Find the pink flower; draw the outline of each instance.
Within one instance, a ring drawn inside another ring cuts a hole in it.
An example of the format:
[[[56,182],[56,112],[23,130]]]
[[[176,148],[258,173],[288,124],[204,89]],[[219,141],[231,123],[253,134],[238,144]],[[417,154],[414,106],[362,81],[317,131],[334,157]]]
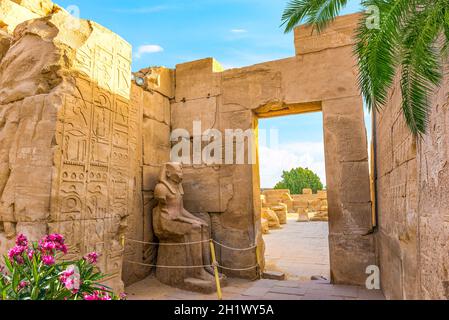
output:
[[[26,249],[26,247],[16,245],[16,246],[9,250],[8,252],[8,256],[11,262],[15,261],[19,264],[23,264],[24,263],[24,259],[22,255],[23,253]]]
[[[98,260],[99,256],[99,254],[95,252],[92,252],[88,254],[83,258],[89,263],[92,264],[96,264]]]
[[[85,294],[84,296],[84,300],[88,300],[92,301],[97,300],[107,301],[112,300],[112,298],[108,293],[104,293],[100,291],[95,291],[91,294]]]
[[[28,286],[30,284],[26,281],[21,281],[19,284],[19,289],[22,289]]]
[[[108,301],[112,300],[111,296],[110,295],[106,293],[106,294],[100,299],[104,301]]]
[[[28,241],[25,235],[21,234],[17,236],[16,240],[16,244],[17,246],[26,247],[28,246]]]
[[[53,254],[56,252],[54,251],[59,251],[65,254],[67,253],[67,248],[65,244],[64,243],[64,239],[62,235],[58,234],[51,234],[53,235],[48,235],[43,238],[39,241],[39,249],[42,253],[46,255]]]
[[[49,255],[44,255],[46,256],[43,256],[42,260],[45,265],[50,266],[55,264],[55,258],[53,256]]]
[[[96,290],[94,293],[89,295],[90,294],[85,294],[84,296],[84,300],[89,301],[100,300],[100,296],[99,298],[98,293]]]
[[[80,289],[80,278],[79,271],[75,272],[75,266],[69,266],[61,275],[59,279],[62,284],[64,284],[65,288],[73,292],[76,291],[77,294],[79,287]]]
[[[33,251],[35,250],[29,249],[27,251],[28,258],[31,260],[32,260],[35,252]]]
[[[120,299],[121,300],[126,300],[127,296],[127,294],[125,293],[120,293],[120,297],[119,295]]]

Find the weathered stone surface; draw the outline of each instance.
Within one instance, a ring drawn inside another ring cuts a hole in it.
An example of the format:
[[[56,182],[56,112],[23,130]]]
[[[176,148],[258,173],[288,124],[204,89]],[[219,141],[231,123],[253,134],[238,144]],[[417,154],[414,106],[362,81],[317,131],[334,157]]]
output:
[[[183,179],[182,165],[178,163],[166,163],[162,168],[155,192],[155,197],[158,201],[158,205],[153,211],[153,217],[154,231],[160,242],[158,253],[156,275],[159,281],[172,286],[209,293],[215,290],[215,280],[212,267],[200,267],[212,264],[209,245],[210,233],[210,224],[205,220],[196,217],[183,208],[183,188],[181,183]],[[221,280],[225,280],[225,276],[221,276]],[[180,245],[174,246],[174,242]]]
[[[447,194],[448,176],[446,172],[448,158],[447,137],[447,91],[448,79],[445,75],[443,86],[432,94],[428,131],[421,139],[416,139],[407,128],[401,109],[400,79],[396,78],[394,88],[390,93],[388,102],[382,112],[376,114],[377,169],[378,173],[377,183],[378,195],[379,227],[380,231],[377,237],[383,291],[388,299],[447,299],[449,295],[447,283],[447,270],[449,263],[447,254],[448,232]]]
[[[221,91],[220,87],[221,79],[221,74],[222,68],[216,60],[211,58],[204,59],[177,65],[176,68],[176,83],[175,96],[176,102],[188,101],[194,99],[213,97],[219,95]]]
[[[144,83],[140,86],[147,91],[151,93],[156,92],[165,97],[169,99],[174,98],[175,92],[175,85],[174,70],[163,67],[149,67],[151,68],[146,68],[134,73],[134,76],[140,78],[144,80]]]
[[[356,14],[348,15],[340,17],[332,25],[327,28],[317,37],[317,31],[310,26],[306,25],[301,26],[295,29],[295,40],[296,54],[300,55],[319,52],[319,51],[326,50],[343,46],[351,46],[355,41],[355,35],[354,30],[358,24],[358,20],[363,16],[357,12]]]
[[[6,53],[9,49],[11,42],[11,36],[4,31],[0,30],[0,61],[2,60]]]
[[[7,236],[11,237],[22,231],[36,238],[48,232],[59,232],[65,235],[71,254],[69,258],[78,257],[94,250],[101,254],[99,268],[108,275],[106,282],[118,291],[124,287],[121,279],[123,252],[120,239],[126,227],[126,217],[135,207],[136,173],[135,154],[139,132],[137,125],[137,111],[129,106],[130,46],[109,31],[93,23],[80,21],[78,31],[66,29],[67,13],[61,11],[48,17],[24,22],[16,28],[12,45],[0,62],[0,120],[1,157],[4,164],[1,168],[0,220]],[[89,54],[83,55],[88,50],[100,49],[100,44],[103,51],[103,57],[108,56],[110,60],[102,59]],[[119,75],[112,80],[108,76],[113,74]]]
[[[280,223],[279,218],[274,211],[270,209],[265,207],[266,208],[262,208],[262,212],[261,214],[262,218],[267,220],[268,221],[268,225],[270,229],[280,229],[281,227]]]
[[[218,113],[218,105],[217,98],[214,97],[208,98],[184,102],[180,102],[172,104],[172,126],[173,130],[180,129],[187,130],[192,137],[194,133],[193,130],[194,121],[201,122],[200,130],[200,134],[209,129],[216,129],[218,125],[217,121],[219,116]]]
[[[278,217],[280,225],[281,224],[287,224],[287,206],[283,204],[278,204],[280,205],[273,206],[272,205],[271,210],[273,210]]]
[[[5,0],[0,1],[0,28],[7,32],[13,34],[15,27],[24,21],[41,17],[44,14],[38,14],[16,3],[19,1]]]

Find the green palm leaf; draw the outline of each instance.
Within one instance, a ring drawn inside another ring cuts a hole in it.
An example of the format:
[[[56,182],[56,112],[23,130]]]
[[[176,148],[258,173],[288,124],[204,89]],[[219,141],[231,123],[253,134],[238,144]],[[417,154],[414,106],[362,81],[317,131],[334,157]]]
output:
[[[309,24],[316,28],[320,33],[332,21],[337,17],[341,9],[347,4],[348,0],[291,0],[288,4],[282,16],[282,26],[285,26],[285,33],[292,31],[292,29],[304,20]]]
[[[442,60],[446,63],[449,55],[449,0],[360,0],[364,8],[377,7],[380,13],[380,21],[379,28],[370,28],[365,22],[372,17],[367,13],[361,18],[356,35],[357,42],[354,49],[359,61],[359,86],[369,108],[378,110],[384,106],[389,98],[389,91],[393,84],[394,79],[399,69],[401,74],[401,88],[403,96],[402,108],[407,125],[414,134],[420,134],[425,132],[429,107],[429,98],[435,87],[441,83],[442,75]],[[347,4],[348,0],[291,0],[288,4],[282,17],[282,25],[285,25],[285,31],[289,32],[298,24],[304,22],[311,24],[320,32],[338,15],[343,6]],[[441,46],[439,39],[444,39]]]
[[[425,132],[427,123],[427,118],[429,106],[429,96],[441,82],[442,76],[442,69],[439,52],[440,52],[436,46],[437,39],[441,33],[444,21],[444,12],[447,7],[447,0],[437,0],[431,6],[427,6],[418,10],[406,21],[402,34],[402,46],[403,50],[401,86],[403,99],[402,108],[405,118],[410,129],[415,134],[420,134]]]

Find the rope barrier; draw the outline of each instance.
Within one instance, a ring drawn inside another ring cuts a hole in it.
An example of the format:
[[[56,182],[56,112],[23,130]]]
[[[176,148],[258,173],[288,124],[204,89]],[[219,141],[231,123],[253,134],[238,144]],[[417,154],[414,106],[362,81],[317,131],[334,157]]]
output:
[[[126,238],[125,240],[131,242],[143,244],[155,245],[162,246],[173,246],[190,245],[206,243],[210,242],[210,239],[206,240],[198,241],[194,242],[176,243],[164,243],[146,242],[138,240],[130,239]]]
[[[235,251],[247,251],[252,250],[257,248],[257,244],[247,248],[237,248],[228,246],[218,242],[218,241],[211,239],[199,241],[192,242],[176,243],[162,243],[148,242],[126,238],[125,240],[131,242],[143,244],[155,245],[162,246],[173,246],[190,245],[206,243],[208,243],[211,241],[217,245],[224,248]]]
[[[179,269],[209,268],[212,267],[214,270],[218,299],[222,300],[221,284],[220,284],[218,268],[231,271],[247,271],[259,268],[258,261],[259,263],[259,258],[257,248],[257,244],[247,248],[236,248],[225,245],[215,240],[211,239],[199,241],[192,242],[178,243],[159,243],[140,241],[141,240],[128,239],[123,235],[121,239],[122,245],[124,248],[125,244],[125,240],[131,242],[143,244],[155,245],[160,246],[179,246],[209,243],[211,252],[212,264],[210,265],[182,266],[171,266],[148,264],[140,262],[126,260],[125,262],[127,263],[156,268]],[[256,256],[257,264],[253,266],[244,268],[233,268],[221,266],[218,262],[216,258],[214,244],[226,249],[236,251],[247,251],[256,249]]]
[[[257,246],[255,245],[248,248],[236,248],[228,246],[225,245],[218,242],[214,240],[212,240],[214,243],[224,248],[235,251],[247,251],[252,250],[257,248]]]
[[[253,267],[241,268],[231,268],[222,266],[219,264],[204,265],[192,266],[169,266],[159,265],[149,264],[132,261],[127,260],[126,263],[134,264],[144,266],[162,268],[174,269],[195,268],[217,267],[225,270],[234,271],[246,271],[254,269],[258,267],[258,265],[252,266]]]
[[[149,264],[132,261],[127,260],[126,262],[131,264],[135,264],[143,266],[153,267],[164,268],[172,269],[176,269],[201,268],[212,267],[215,265],[206,265],[188,266],[169,266],[159,265]]]

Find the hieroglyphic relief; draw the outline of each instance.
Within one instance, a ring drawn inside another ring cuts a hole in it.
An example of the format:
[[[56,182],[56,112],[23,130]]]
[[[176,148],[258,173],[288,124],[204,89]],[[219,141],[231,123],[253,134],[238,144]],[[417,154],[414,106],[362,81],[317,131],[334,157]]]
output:
[[[77,54],[76,69],[80,72],[76,77],[76,87],[75,94],[65,96],[65,101],[60,120],[62,124],[61,139],[61,155],[58,167],[57,184],[50,227],[55,232],[62,232],[67,238],[69,247],[75,255],[82,255],[92,251],[100,252],[99,267],[114,281],[120,281],[123,252],[120,238],[126,227],[126,219],[132,205],[131,195],[135,193],[135,163],[130,161],[130,149],[136,149],[138,132],[135,128],[137,121],[137,112],[130,112],[129,100],[131,52],[130,46],[114,34],[95,25],[92,35]]]
[[[74,67],[84,75],[98,84],[98,86],[110,92],[112,92],[129,100],[131,84],[130,69],[132,49],[129,44],[119,37],[103,27],[91,21],[93,30],[88,40],[77,52],[76,61]]]

